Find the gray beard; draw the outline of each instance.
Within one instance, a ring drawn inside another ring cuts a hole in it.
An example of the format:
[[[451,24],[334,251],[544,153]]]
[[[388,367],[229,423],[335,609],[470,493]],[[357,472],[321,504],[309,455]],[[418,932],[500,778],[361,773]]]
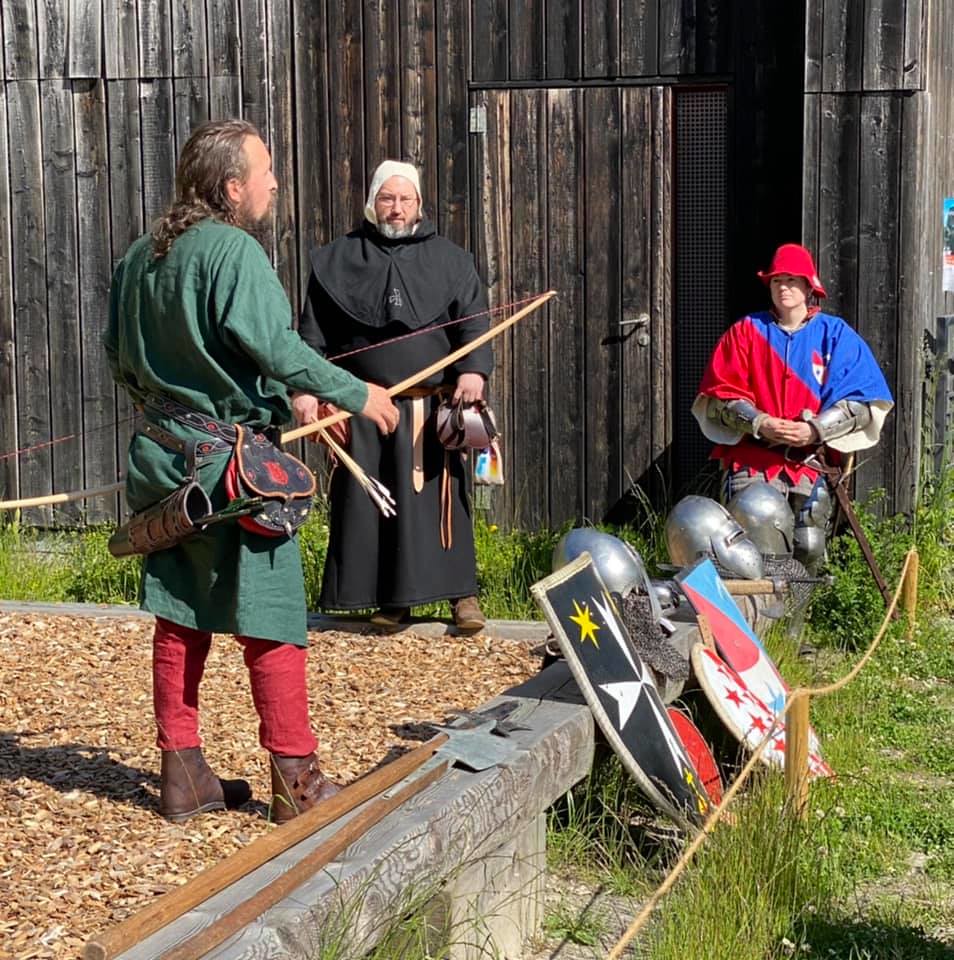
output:
[[[415,230],[416,224],[399,227],[393,226],[388,223],[382,223],[377,225],[378,231],[385,237],[389,239],[399,239],[411,236]]]

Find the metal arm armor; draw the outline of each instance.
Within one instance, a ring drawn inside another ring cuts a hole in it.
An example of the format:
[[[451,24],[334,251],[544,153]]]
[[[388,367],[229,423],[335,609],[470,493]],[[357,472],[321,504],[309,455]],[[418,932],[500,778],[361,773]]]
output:
[[[869,404],[863,401],[843,400],[820,412],[817,416],[804,418],[813,426],[821,442],[825,443],[867,427],[871,420],[871,410]]]
[[[758,437],[761,424],[767,419],[768,415],[759,410],[749,401],[742,399],[733,399],[727,400],[710,397],[707,408],[707,415],[710,419],[718,421],[731,430],[741,433]]]

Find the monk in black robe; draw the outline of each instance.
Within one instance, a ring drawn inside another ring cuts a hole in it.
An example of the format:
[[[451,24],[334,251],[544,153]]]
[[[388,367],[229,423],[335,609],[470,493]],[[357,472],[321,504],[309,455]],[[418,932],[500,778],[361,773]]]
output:
[[[473,533],[461,453],[444,451],[435,434],[434,413],[443,395],[470,402],[481,398],[493,361],[491,348],[486,344],[395,400],[401,414],[397,432],[383,439],[372,426],[356,419],[348,422],[349,453],[367,472],[388,486],[396,502],[396,517],[384,518],[348,471],[336,468],[331,481],[330,539],[320,602],[324,609],[347,610],[377,608],[371,622],[389,629],[407,622],[413,605],[449,599],[457,627],[475,632],[486,623],[478,604]],[[375,170],[362,224],[351,233],[311,252],[312,272],[298,332],[309,345],[357,376],[388,388],[476,338],[488,328],[487,301],[470,253],[436,234],[434,225],[422,216],[419,175],[410,164],[386,161]],[[297,418],[303,423],[313,422],[330,409],[305,393],[292,399]]]

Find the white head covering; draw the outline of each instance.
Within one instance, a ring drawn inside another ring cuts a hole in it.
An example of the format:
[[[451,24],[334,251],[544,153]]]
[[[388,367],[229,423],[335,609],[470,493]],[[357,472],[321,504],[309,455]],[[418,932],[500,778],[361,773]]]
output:
[[[377,195],[385,181],[394,176],[400,176],[407,180],[414,186],[419,201],[421,201],[420,178],[417,170],[412,164],[391,160],[384,160],[376,169],[373,175],[367,198],[364,212],[367,220],[373,224],[377,225],[377,221],[374,204]]]

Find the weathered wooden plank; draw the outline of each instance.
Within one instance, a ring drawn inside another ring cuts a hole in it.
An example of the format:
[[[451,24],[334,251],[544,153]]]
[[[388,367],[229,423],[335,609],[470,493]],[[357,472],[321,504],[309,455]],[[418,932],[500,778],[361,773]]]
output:
[[[505,441],[513,470],[515,521],[523,529],[541,529],[549,522],[548,486],[549,466],[548,447],[549,337],[542,312],[515,326],[513,336],[513,397],[514,419]],[[511,176],[512,292],[517,301],[547,289],[546,267],[547,111],[546,91],[511,91]]]
[[[896,391],[898,351],[899,255],[897,226],[900,212],[900,175],[901,97],[897,95],[869,96],[862,97],[860,125],[861,143],[860,184],[879,184],[878,190],[861,190],[858,224],[858,258],[859,276],[856,324],[858,330],[869,344],[892,390]],[[856,495],[863,496],[876,488],[888,491],[888,512],[893,498],[893,453],[898,419],[890,417],[885,425],[879,446],[866,457],[856,472]]]
[[[924,58],[927,47],[927,30],[925,4],[922,0],[905,0],[904,42],[902,56],[902,73],[901,88],[909,90],[923,90],[927,73],[924,63]]]
[[[68,42],[68,76],[76,78],[93,78],[100,77],[102,73],[103,43],[102,32],[103,18],[102,0],[68,0],[69,19]]]
[[[109,162],[107,142],[107,117],[104,81],[77,81],[73,83],[76,127],[77,212],[79,249],[84,251],[79,263],[79,276],[83,389],[82,402],[84,432],[84,482],[86,486],[103,485],[116,480],[118,473],[115,428],[117,415],[113,383],[101,342],[108,320],[108,295],[112,261],[110,241],[109,190]],[[116,497],[86,502],[85,517],[94,522],[115,519],[117,512]]]
[[[930,312],[924,308],[931,302],[931,285],[922,267],[935,255],[930,238],[931,211],[924,208],[922,197],[937,197],[932,183],[935,166],[926,151],[929,98],[908,96],[901,101],[902,116],[899,221],[899,266],[897,358],[895,403],[895,450],[889,461],[893,466],[894,508],[911,516],[917,501],[920,468],[923,382],[922,357],[923,331]]]
[[[582,27],[579,0],[545,0],[546,48],[546,77],[554,79],[577,79],[583,75],[581,32]]]
[[[39,63],[37,17],[35,0],[2,0],[2,12],[4,55],[4,75],[6,80],[27,79],[36,79],[39,75]]]
[[[862,89],[863,77],[862,73],[864,54],[864,14],[865,0],[824,0],[822,82],[821,89],[825,92],[857,91]]]
[[[79,489],[83,487],[82,390],[80,363],[79,310],[77,283],[77,219],[72,86],[69,80],[56,79],[41,82],[41,123],[43,142],[43,171],[45,239],[47,267],[47,316],[50,366],[51,436],[58,441],[52,449],[52,489],[59,492]],[[82,504],[66,504],[57,510],[57,519],[75,522],[82,513]]]
[[[267,68],[268,63],[266,29],[267,17],[266,0],[240,0],[241,44],[241,115],[256,126],[261,132],[267,131],[269,114]],[[301,54],[296,48],[296,57]],[[296,43],[301,46],[296,35]]]
[[[365,199],[364,147],[361,117],[363,106],[361,4],[356,0],[341,3],[333,2],[328,5],[328,36],[335,38],[334,55],[329,58],[329,84],[331,112],[331,170],[334,187],[331,197],[333,233],[337,235],[348,231],[358,222]]]
[[[824,16],[825,0],[807,0],[805,7],[805,93],[821,92],[823,77],[824,41]]]
[[[507,0],[473,0],[471,5],[472,13],[472,43],[473,61],[471,67],[471,76],[476,81],[505,81],[509,79],[509,21]]]
[[[39,52],[39,78],[61,78],[69,76],[70,55],[71,51],[68,41],[68,26],[71,5],[60,0],[37,0],[36,7],[37,29],[37,41]]]
[[[218,76],[209,78],[209,97],[210,119],[228,119],[241,116],[242,107],[241,98],[241,78],[237,76]]]
[[[855,324],[857,318],[858,264],[858,208],[860,113],[861,100],[858,94],[843,95],[820,95],[820,137],[818,227],[817,265],[828,294],[826,308]]]
[[[651,76],[658,74],[659,31],[658,26],[658,0],[632,0],[620,3],[620,75],[632,77]]]
[[[175,170],[174,109],[172,83],[171,79],[155,79],[140,82],[140,107],[142,138],[142,175],[145,221],[146,228],[167,209],[174,196]]]
[[[18,447],[17,397],[13,287],[11,236],[12,211],[9,179],[6,174],[0,177],[0,438],[0,494],[6,499],[17,496],[18,487],[18,459],[13,453]],[[7,84],[0,84],[0,156],[10,157],[7,129]]]
[[[652,420],[652,482],[647,485],[650,491],[664,478],[671,478],[674,434],[673,413],[673,336],[674,320],[672,267],[673,261],[673,190],[672,175],[674,150],[672,92],[667,86],[652,89],[652,111],[651,140],[652,162],[651,237],[652,263],[651,290],[651,382],[653,415]]]
[[[864,11],[863,89],[870,91],[901,89],[903,83],[904,73],[905,5],[894,0],[866,0]]]
[[[695,68],[695,35],[693,29],[695,8],[697,0],[659,0],[659,53],[658,66],[660,75],[679,75],[693,72]]]
[[[693,65],[694,72],[705,74],[723,74],[731,72],[733,67],[732,50],[733,15],[736,10],[741,10],[740,16],[745,16],[749,13],[746,7],[735,7],[720,0],[696,0],[696,7],[694,16],[695,54]],[[792,33],[797,20],[793,10],[789,22]]]
[[[139,82],[135,79],[107,81],[107,89],[110,208],[110,244],[113,270],[134,240],[144,232],[143,212],[142,153],[140,120]],[[116,439],[120,458],[124,455],[134,429],[135,412],[130,398],[125,390],[116,390],[117,416]]]
[[[550,338],[548,364],[550,383],[548,403],[550,448],[550,526],[555,527],[567,521],[584,516],[585,428],[590,419],[584,404],[584,353],[583,254],[581,242],[583,161],[581,91],[560,89],[548,91],[548,234],[548,274],[550,287],[559,292],[559,299],[548,307]]]
[[[437,110],[437,97],[435,31],[433,0],[407,0],[406,15],[401,22],[401,40],[404,68],[402,74],[402,140],[405,156],[419,166],[425,211],[432,216],[438,197]]]
[[[468,246],[469,185],[468,172],[468,120],[467,75],[469,40],[469,22],[465,8],[454,0],[438,0],[436,15],[437,76],[440,80],[442,95],[437,98],[437,222],[440,234],[462,246]]]
[[[168,0],[171,4],[172,28],[172,57],[173,77],[199,77],[208,75],[206,10],[205,3],[194,3],[190,0]]]
[[[510,94],[504,90],[477,94],[474,104],[486,108],[487,133],[473,138],[476,195],[474,209],[476,239],[474,249],[479,271],[487,286],[489,304],[492,309],[510,303],[513,298],[511,247],[509,224],[511,196],[510,115]],[[514,422],[512,404],[513,362],[513,331],[509,330],[494,341],[495,368],[488,383],[487,394],[498,419],[498,424],[504,436],[508,436]],[[513,514],[513,460],[508,456],[504,458],[505,482],[503,487],[485,488],[493,493],[492,512],[497,522],[508,523]]]
[[[367,0],[364,5],[364,68],[365,112],[364,123],[367,176],[384,159],[401,157],[400,47],[398,17],[398,6],[386,0]],[[453,4],[454,10],[459,13],[461,5]]]
[[[177,158],[187,141],[196,128],[210,119],[209,94],[206,78],[178,78],[172,81],[173,95],[174,126],[175,130],[173,155]],[[163,162],[168,163],[167,156]]]
[[[145,79],[173,76],[173,15],[172,0],[137,0],[138,9],[140,78]],[[175,33],[177,44],[184,41],[178,28]]]
[[[657,337],[665,337],[664,319],[653,315],[651,302],[653,269],[652,226],[653,177],[662,173],[653,166],[653,129],[652,88],[637,88],[622,90],[620,144],[622,157],[620,191],[621,251],[620,255],[621,299],[621,320],[625,323],[647,317],[648,324],[621,327],[619,331],[620,377],[621,382],[619,455],[623,490],[628,490],[631,481],[646,483],[653,460],[653,395],[652,344]]]
[[[582,0],[583,70],[584,76],[588,78],[609,78],[617,76],[619,72],[619,16],[619,0]]]
[[[622,318],[620,296],[620,139],[621,133],[620,90],[605,87],[588,90],[585,96],[583,206],[584,211],[583,232],[585,267],[584,298],[584,393],[586,428],[585,462],[586,466],[586,517],[601,517],[621,496],[620,424],[621,420],[619,325]]]
[[[509,44],[510,78],[515,80],[520,79],[535,79],[543,76],[546,38],[544,28],[544,0],[523,0],[523,2],[511,5],[509,21]]]
[[[139,44],[136,0],[103,0],[103,14],[106,33],[104,38],[105,76],[109,79],[131,79],[139,76]]]
[[[14,324],[16,332],[16,379],[18,394],[18,439],[20,448],[32,448],[51,440],[51,424],[47,314],[45,229],[39,85],[37,81],[19,81],[7,84],[7,101],[9,130],[13,265]],[[48,446],[21,453],[19,462],[20,496],[37,496],[51,491],[52,455]],[[52,513],[47,509],[39,508],[25,512],[27,523],[48,524]]]
[[[268,136],[274,172],[280,186],[275,209],[275,236],[274,255],[276,271],[291,301],[293,317],[298,313],[298,275],[299,255],[295,217],[294,174],[296,147],[294,136],[293,72],[292,55],[294,40],[291,5],[270,4],[268,26],[270,77],[270,108]]]
[[[208,23],[208,73],[210,77],[222,77],[237,78],[240,71],[239,0],[206,0]]]
[[[331,241],[332,237],[330,198],[331,190],[329,166],[330,151],[327,104],[328,100],[328,40],[324,0],[313,3],[306,3],[296,10],[296,33],[299,38],[295,57],[296,133],[298,143],[312,144],[312,151],[298,150],[296,155],[298,216],[301,246],[300,253],[300,272],[303,296],[310,273],[309,248]],[[291,190],[291,184],[279,184],[279,190]]]

